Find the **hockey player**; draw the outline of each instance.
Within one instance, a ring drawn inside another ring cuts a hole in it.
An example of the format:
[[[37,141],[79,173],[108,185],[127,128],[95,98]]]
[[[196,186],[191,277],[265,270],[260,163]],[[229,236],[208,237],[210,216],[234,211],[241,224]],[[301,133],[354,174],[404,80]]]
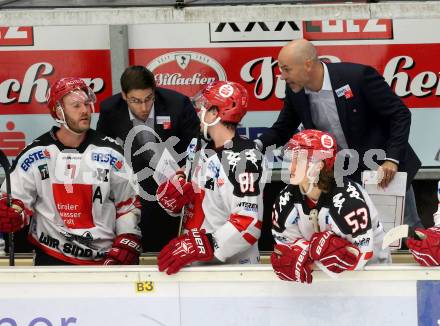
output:
[[[439,204],[438,209],[434,215],[434,225],[436,226],[426,229],[416,228],[415,232],[417,237],[412,238],[408,238],[406,243],[416,261],[423,266],[440,266],[440,182],[439,180],[437,192]]]
[[[94,108],[95,96],[93,92],[80,78],[61,78],[52,86],[48,95],[48,104],[51,115],[60,125],[36,139],[21,152],[14,163],[11,170],[12,206],[8,207],[5,194],[0,197],[0,232],[15,232],[28,224],[30,218],[29,241],[36,246],[35,265],[90,264],[138,264],[138,258],[141,251],[138,223],[140,212],[138,199],[135,192],[133,174],[125,162],[121,149],[112,139],[105,137],[90,129],[91,117]],[[1,189],[5,192],[5,183]]]
[[[274,204],[272,213],[273,225],[272,233],[277,243],[271,256],[271,262],[275,272],[283,280],[312,283],[312,263],[316,262],[324,271],[337,274],[347,270],[360,269],[366,262],[388,262],[390,258],[389,251],[382,251],[381,246],[384,233],[377,211],[368,195],[360,185],[348,179],[343,179],[343,184],[338,186],[335,181],[333,169],[337,147],[335,138],[330,134],[316,130],[305,130],[294,135],[287,144],[284,157],[290,159],[290,183],[280,193]]]
[[[219,81],[209,85],[194,97],[195,108],[200,110],[201,131],[205,140],[200,151],[200,157],[195,167],[192,182],[187,182],[183,171],[178,171],[174,177],[159,186],[157,196],[160,203],[169,213],[179,216],[183,208],[185,212],[184,221],[185,233],[169,242],[161,251],[158,257],[159,270],[172,274],[177,272],[185,265],[199,261],[215,263],[250,264],[259,263],[259,254],[257,244],[261,232],[263,211],[262,206],[262,195],[264,186],[260,182],[263,171],[263,163],[261,155],[254,147],[254,143],[239,136],[236,131],[237,125],[245,115],[248,98],[246,90],[239,83]]]

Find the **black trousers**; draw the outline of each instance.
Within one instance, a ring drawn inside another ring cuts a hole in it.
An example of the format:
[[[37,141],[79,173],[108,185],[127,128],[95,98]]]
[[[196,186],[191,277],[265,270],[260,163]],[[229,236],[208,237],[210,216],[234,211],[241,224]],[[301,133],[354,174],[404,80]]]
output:
[[[35,266],[52,266],[71,265],[75,265],[73,264],[59,260],[51,256],[46,254],[45,252],[40,249],[35,247],[35,254],[36,252],[35,261]]]
[[[171,240],[177,237],[180,220],[180,218],[168,215],[159,205],[156,201],[149,201],[141,200],[142,207],[141,212],[141,219],[140,226],[142,234],[142,243],[143,251],[149,253],[158,252]]]

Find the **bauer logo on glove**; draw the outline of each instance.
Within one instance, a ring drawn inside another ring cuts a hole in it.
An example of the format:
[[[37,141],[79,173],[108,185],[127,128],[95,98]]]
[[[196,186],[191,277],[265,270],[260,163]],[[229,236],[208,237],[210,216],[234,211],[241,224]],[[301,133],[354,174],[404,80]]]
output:
[[[166,271],[167,274],[173,274],[178,272],[183,267],[191,263],[198,261],[209,261],[213,259],[213,247],[208,235],[206,235],[204,230],[199,230],[195,228],[192,229],[186,234],[170,241],[160,252],[158,258],[158,263],[159,271]]]

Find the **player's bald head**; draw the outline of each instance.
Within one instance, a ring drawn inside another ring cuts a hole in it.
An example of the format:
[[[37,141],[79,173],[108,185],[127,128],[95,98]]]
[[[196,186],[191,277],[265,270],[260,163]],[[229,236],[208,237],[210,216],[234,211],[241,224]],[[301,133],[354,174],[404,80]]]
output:
[[[298,39],[290,42],[283,47],[279,54],[279,58],[281,57],[286,60],[295,62],[297,64],[301,64],[308,60],[312,61],[317,62],[318,60],[317,52],[315,47],[312,43],[307,40],[303,39]]]

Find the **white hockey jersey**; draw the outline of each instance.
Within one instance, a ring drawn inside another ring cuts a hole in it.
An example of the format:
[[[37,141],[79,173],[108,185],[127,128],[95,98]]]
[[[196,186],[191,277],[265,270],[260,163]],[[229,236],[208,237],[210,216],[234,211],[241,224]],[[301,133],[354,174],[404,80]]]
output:
[[[100,134],[93,130],[89,130],[83,143],[76,149],[67,148],[57,140],[55,133],[58,128],[54,127],[51,131],[41,136],[25,148],[13,164],[10,175],[11,179],[12,197],[22,200],[26,208],[32,215],[28,239],[47,254],[61,260],[75,264],[99,264],[111,247],[114,239],[117,235],[127,233],[141,235],[138,225],[140,217],[140,206],[136,191],[135,178],[122,153],[122,148],[111,139]],[[2,192],[7,188],[3,183]]]
[[[264,161],[260,152],[254,148],[253,142],[236,135],[221,151],[215,151],[209,147],[210,143],[203,145],[200,153],[200,157],[194,171],[193,181],[201,191],[196,194],[196,199],[185,207],[184,224],[186,230],[194,228],[205,229],[207,233],[211,234],[214,242],[214,254],[216,258],[225,263],[238,264],[254,264],[259,262],[258,240],[261,234],[263,211],[263,197],[264,183],[260,182],[265,170]]]
[[[381,245],[385,233],[377,211],[366,191],[358,184],[348,179],[344,179],[343,187],[334,186],[329,193],[322,193],[314,209],[310,209],[306,202],[305,196],[301,194],[298,186],[288,185],[281,191],[273,206],[272,217],[273,224],[272,233],[277,243],[290,243],[300,238],[309,241],[315,232],[330,231],[357,246],[362,255],[356,269],[363,267],[368,262],[380,263],[391,262],[389,249],[382,250]]]

